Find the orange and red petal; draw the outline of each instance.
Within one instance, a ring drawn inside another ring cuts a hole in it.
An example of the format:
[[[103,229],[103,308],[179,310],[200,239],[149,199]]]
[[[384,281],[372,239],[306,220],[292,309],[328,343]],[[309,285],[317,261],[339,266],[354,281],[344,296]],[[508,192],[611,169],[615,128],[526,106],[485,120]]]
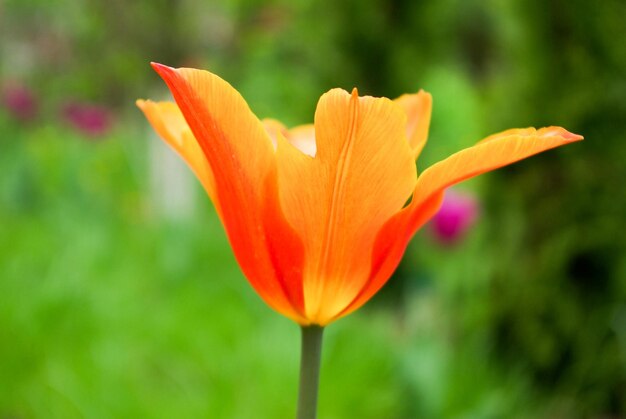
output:
[[[191,69],[176,69],[158,64],[152,65],[167,84],[207,160],[215,179],[215,192],[221,208],[222,220],[235,255],[244,273],[254,288],[271,307],[301,324],[305,324],[303,294],[298,271],[304,257],[302,244],[283,216],[278,201],[276,161],[273,146],[262,124],[252,112],[240,94],[225,81],[209,72]]]
[[[334,89],[321,97],[315,116],[315,140],[317,147],[315,157],[303,153],[284,139],[279,139],[277,148],[280,200],[287,219],[304,242],[306,258],[303,270],[303,281],[306,317],[317,324],[325,325],[358,294],[367,280],[370,270],[372,250],[378,231],[405,203],[414,187],[416,176],[414,160],[404,132],[404,115],[399,107],[387,99],[359,97],[355,90],[352,95],[340,89]]]
[[[559,127],[548,127],[537,130],[533,128],[508,130],[502,133],[489,136],[474,146],[458,152],[444,160],[437,163],[425,170],[418,179],[413,199],[414,205],[419,205],[435,194],[454,184],[478,175],[513,163],[544,151],[584,139],[584,138]]]

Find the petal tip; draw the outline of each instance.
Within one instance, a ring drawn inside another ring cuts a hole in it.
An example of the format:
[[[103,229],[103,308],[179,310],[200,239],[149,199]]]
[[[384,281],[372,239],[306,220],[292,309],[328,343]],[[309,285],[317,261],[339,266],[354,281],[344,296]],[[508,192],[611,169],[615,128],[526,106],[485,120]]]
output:
[[[429,100],[432,100],[432,96],[431,93],[428,92],[423,89],[420,89],[417,94],[422,97]]]
[[[571,142],[580,141],[584,139],[584,137],[580,135],[570,132],[565,129],[561,127],[547,127],[549,128],[544,128],[546,136],[558,136],[562,138],[567,142]]]
[[[570,131],[565,131],[565,132],[562,136],[568,141],[572,142],[576,141],[580,141],[584,139],[585,138],[581,135],[569,132]]]
[[[159,74],[161,75],[173,72],[175,71],[175,69],[166,65],[154,62],[149,63],[155,71]]]

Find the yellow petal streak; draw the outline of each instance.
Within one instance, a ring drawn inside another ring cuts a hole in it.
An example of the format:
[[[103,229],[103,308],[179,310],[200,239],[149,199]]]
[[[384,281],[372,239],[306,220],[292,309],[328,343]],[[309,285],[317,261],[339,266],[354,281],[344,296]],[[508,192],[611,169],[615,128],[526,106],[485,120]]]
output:
[[[211,198],[219,212],[219,204],[216,200],[215,189],[215,181],[209,165],[201,148],[192,133],[180,110],[176,104],[172,102],[156,102],[139,100],[135,103],[143,112],[148,120],[160,137],[176,151],[187,163],[198,178]]]
[[[389,100],[369,97],[359,98],[355,88],[351,95],[340,89],[334,89],[321,97],[315,116],[315,139],[317,146],[315,157],[305,154],[280,136],[277,148],[280,202],[288,220],[304,242],[306,259],[303,269],[304,300],[306,317],[312,322],[323,325],[348,305],[357,295],[370,274],[372,253],[375,238],[383,224],[401,209],[415,186],[416,172],[411,150],[405,136],[405,117],[401,108]]]

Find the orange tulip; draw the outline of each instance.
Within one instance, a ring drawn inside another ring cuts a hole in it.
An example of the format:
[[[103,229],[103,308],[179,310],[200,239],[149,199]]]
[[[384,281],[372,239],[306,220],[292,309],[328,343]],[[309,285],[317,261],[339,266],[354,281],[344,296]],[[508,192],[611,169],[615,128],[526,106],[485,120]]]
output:
[[[356,88],[350,93],[340,89],[332,89],[320,98],[315,115],[315,123],[290,129],[273,120],[259,121],[240,94],[224,80],[206,71],[152,64],[172,92],[176,103],[143,101],[136,102],[160,136],[185,159],[212,199],[243,272],[258,293],[272,308],[302,325],[325,325],[359,308],[383,286],[399,263],[406,247],[414,233],[438,211],[445,188],[471,177],[515,162],[540,152],[583,139],[560,127],[513,129],[488,137],[474,146],[461,151],[417,174],[415,161],[426,142],[431,112],[431,96],[424,92],[402,96],[394,101],[385,98],[359,97]]]

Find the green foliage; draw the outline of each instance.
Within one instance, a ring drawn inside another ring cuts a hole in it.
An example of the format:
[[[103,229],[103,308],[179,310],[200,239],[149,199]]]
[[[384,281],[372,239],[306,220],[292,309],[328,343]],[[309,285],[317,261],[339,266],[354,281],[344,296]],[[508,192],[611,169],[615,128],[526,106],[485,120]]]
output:
[[[426,230],[418,236],[389,286],[362,310],[330,327],[326,333],[320,395],[320,418],[503,417],[620,417],[626,415],[626,224],[626,164],[626,60],[625,4],[618,0],[598,2],[462,0],[275,1],[233,0],[210,4],[194,0],[55,2],[6,0],[0,7],[0,81],[16,80],[33,87],[42,111],[35,121],[17,122],[0,110],[0,417],[174,417],[277,418],[293,416],[296,403],[298,328],[270,311],[253,292],[239,271],[214,212],[198,186],[197,210],[186,219],[161,218],[150,190],[146,124],[131,104],[136,97],[165,98],[166,92],[148,66],[149,61],[209,68],[235,85],[260,117],[276,117],[291,124],[311,122],[319,94],[332,87],[359,88],[360,93],[391,97],[424,88],[435,96],[430,141],[418,163],[420,170],[494,131],[516,126],[561,125],[586,137],[584,142],[539,156],[468,184],[484,198],[480,223],[457,248],[435,245]],[[117,123],[109,137],[88,141],[57,121],[61,104],[75,99],[97,102],[117,110]]]

